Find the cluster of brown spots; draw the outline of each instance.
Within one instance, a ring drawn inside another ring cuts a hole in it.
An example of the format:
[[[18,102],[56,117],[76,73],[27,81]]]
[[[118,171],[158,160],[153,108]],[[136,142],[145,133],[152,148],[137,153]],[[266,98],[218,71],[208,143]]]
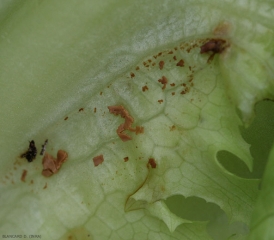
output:
[[[124,133],[125,130],[129,130],[136,133],[136,134],[145,132],[143,127],[138,127],[138,125],[135,129],[131,127],[134,121],[133,117],[129,115],[128,111],[122,106],[108,106],[109,112],[117,116],[118,115],[125,119],[125,122],[120,125],[116,131],[118,135],[121,139],[122,141],[126,141],[131,140],[131,137]]]
[[[124,162],[127,162],[129,159],[129,157],[125,157],[124,160]]]
[[[49,177],[58,172],[64,162],[67,160],[68,156],[67,152],[66,152],[63,150],[59,150],[57,153],[57,159],[47,153],[45,153],[45,155],[42,160],[43,168],[42,175],[46,177]]]
[[[156,168],[156,162],[154,158],[149,158],[147,165],[148,169],[149,167],[153,168]]]
[[[162,84],[163,84],[162,90],[163,89],[164,90],[165,89],[168,82],[168,80],[165,76],[161,76],[163,77],[157,81],[160,82]]]
[[[134,78],[135,76],[135,75],[132,71],[130,74],[131,78]]]
[[[198,47],[198,44],[196,43],[192,45],[187,48],[186,50],[188,53],[195,48]]]
[[[142,91],[144,92],[149,89],[146,85],[142,87]]]
[[[160,100],[157,101],[161,104],[163,101],[161,98]]]
[[[27,170],[24,169],[21,176],[21,181],[25,182],[25,179],[27,175]]]
[[[164,64],[164,61],[160,61],[159,64],[159,69],[162,70],[164,66],[165,62]]]
[[[175,65],[178,66],[183,67],[184,65],[184,61],[182,59]]]
[[[104,159],[103,155],[99,155],[93,158],[93,162],[95,167],[102,163],[104,160]]]
[[[78,110],[79,112],[84,111],[84,108],[81,108]]]

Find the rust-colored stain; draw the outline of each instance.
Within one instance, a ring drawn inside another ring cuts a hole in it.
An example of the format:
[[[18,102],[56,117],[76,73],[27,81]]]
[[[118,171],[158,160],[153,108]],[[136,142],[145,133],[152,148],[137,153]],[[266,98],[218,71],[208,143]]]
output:
[[[102,163],[104,160],[104,159],[103,155],[99,155],[93,158],[94,165],[95,167]]]

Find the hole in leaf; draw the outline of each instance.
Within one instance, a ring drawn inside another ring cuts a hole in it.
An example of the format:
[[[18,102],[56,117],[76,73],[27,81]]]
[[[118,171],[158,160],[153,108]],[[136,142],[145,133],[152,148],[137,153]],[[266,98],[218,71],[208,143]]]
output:
[[[171,212],[182,218],[187,219],[193,221],[208,221],[207,228],[208,234],[215,240],[227,240],[230,236],[246,235],[249,231],[248,226],[241,222],[236,222],[230,223],[224,211],[216,204],[207,202],[203,199],[198,197],[190,197],[186,198],[181,195],[175,195],[166,199],[165,203],[167,205]]]
[[[245,178],[253,178],[253,173],[251,173],[245,163],[239,158],[235,155],[227,151],[219,151],[217,154],[217,158],[220,164],[228,171],[240,177]]]
[[[263,174],[265,168],[269,153],[273,144],[274,140],[274,102],[265,100],[258,102],[255,106],[255,112],[256,116],[251,124],[248,128],[240,127],[241,133],[245,141],[251,145],[250,150],[251,154],[253,158],[253,171],[251,174],[243,162],[239,158],[232,154],[226,151],[222,151],[218,152],[217,157],[218,161],[222,164],[222,166],[230,172],[238,176],[248,178],[261,178]]]

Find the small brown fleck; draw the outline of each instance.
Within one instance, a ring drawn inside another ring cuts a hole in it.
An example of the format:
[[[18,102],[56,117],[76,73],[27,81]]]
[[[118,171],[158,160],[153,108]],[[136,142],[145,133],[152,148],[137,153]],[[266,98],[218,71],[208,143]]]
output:
[[[162,99],[157,101],[160,103],[160,104],[164,101]]]
[[[124,162],[127,162],[129,159],[130,158],[126,157],[124,158]]]
[[[32,180],[31,179],[30,184],[33,184],[35,182]]]
[[[142,87],[142,91],[144,92],[149,89],[146,85]]]
[[[162,54],[162,52],[158,53],[158,56],[161,56]]]
[[[68,118],[69,117],[65,117],[64,120],[67,120]]]
[[[95,114],[97,109],[95,108],[94,108],[94,112]]]
[[[177,58],[175,55],[173,58],[176,62]]]
[[[172,92],[172,95],[175,95],[175,92]]]
[[[175,65],[178,66],[183,67],[184,65],[184,61],[182,59]]]
[[[27,170],[24,169],[21,176],[21,181],[25,182],[25,181],[27,174]]]
[[[136,68],[137,71],[140,69],[138,65]]]
[[[80,112],[84,110],[84,108],[80,108],[78,111]]]
[[[164,61],[160,61],[159,63],[159,67],[161,71],[162,70],[164,66],[165,62],[164,64]]]
[[[169,51],[168,54],[173,54],[173,51]]]
[[[186,87],[186,83],[183,83],[182,86]]]
[[[104,160],[104,159],[103,155],[99,155],[93,158],[94,165],[95,167],[102,163]]]
[[[147,61],[151,63],[153,61],[151,59],[147,59],[149,60]]]
[[[147,165],[148,169],[149,167],[156,168],[156,162],[154,158],[149,158],[149,160]]]
[[[155,66],[156,63],[154,62],[153,61],[152,66]]]
[[[174,87],[175,85],[175,83],[171,83],[170,86]]]
[[[102,93],[104,92],[100,92],[100,95],[104,94]]]
[[[173,124],[170,128],[170,131],[174,131],[176,128],[175,124],[174,126]]]
[[[47,183],[46,182],[43,188],[44,189],[48,188],[47,187]]]
[[[175,52],[178,48],[176,47],[174,48]]]
[[[135,75],[132,71],[130,74],[131,78],[134,78],[135,76]]]

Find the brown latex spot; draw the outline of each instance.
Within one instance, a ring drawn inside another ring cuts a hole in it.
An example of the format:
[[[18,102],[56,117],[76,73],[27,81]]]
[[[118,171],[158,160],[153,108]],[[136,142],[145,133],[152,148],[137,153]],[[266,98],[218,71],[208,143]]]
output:
[[[136,68],[137,71],[140,69],[138,65]]]
[[[126,157],[124,158],[124,162],[127,162],[129,159],[130,158]]]
[[[162,84],[163,84],[162,90],[163,89],[164,90],[165,89],[168,82],[168,80],[165,76],[161,76],[163,77],[157,81],[160,82]]]
[[[175,94],[175,92],[172,92],[173,97]]]
[[[21,181],[25,182],[25,179],[27,175],[27,170],[23,170],[21,177]]]
[[[130,74],[131,78],[134,78],[135,76],[135,74],[131,72]]]
[[[103,155],[100,155],[93,158],[94,165],[95,167],[102,163],[104,160]]]
[[[67,152],[66,152],[63,150],[59,150],[57,154],[57,159],[47,153],[46,152],[42,160],[43,168],[42,175],[46,177],[52,176],[54,174],[58,172],[64,162],[67,160],[68,156]]]
[[[156,168],[156,162],[154,158],[149,158],[148,165],[148,167],[151,166],[149,167]]]
[[[177,58],[175,55],[173,58],[176,62]]]
[[[175,65],[178,66],[183,67],[184,65],[184,61],[182,59]]]
[[[64,120],[67,120],[68,118],[69,117],[65,117]]]
[[[164,61],[160,61],[159,63],[159,67],[161,71],[162,70],[164,66]]]
[[[170,128],[170,131],[174,131],[176,128],[175,124],[174,126],[173,124]]]
[[[128,111],[122,106],[108,106],[109,112],[117,116],[118,115],[125,119],[125,122],[120,125],[119,126],[116,131],[118,136],[120,137],[122,141],[126,141],[131,140],[131,137],[124,133],[125,130],[129,130],[135,132],[136,132],[136,129],[131,127],[134,121],[133,117],[129,115]]]
[[[84,110],[84,108],[80,108],[78,111],[80,112]]]
[[[160,103],[160,104],[164,101],[162,99],[157,101]]]
[[[142,91],[145,92],[147,89],[148,91],[148,87],[146,85],[142,87]]]
[[[175,83],[171,83],[170,86],[174,87],[175,85]]]

